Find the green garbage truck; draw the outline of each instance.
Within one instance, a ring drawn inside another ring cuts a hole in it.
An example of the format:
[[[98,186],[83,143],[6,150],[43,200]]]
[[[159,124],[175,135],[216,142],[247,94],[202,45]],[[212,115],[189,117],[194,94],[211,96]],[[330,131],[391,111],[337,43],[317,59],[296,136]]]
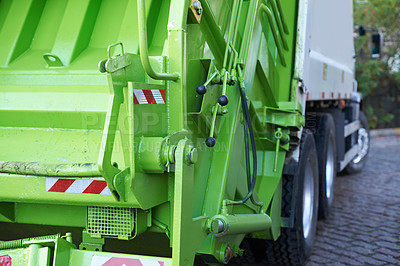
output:
[[[354,73],[352,1],[343,0],[57,0],[0,0],[0,265],[221,265],[304,264],[311,253],[318,219],[328,219],[334,196],[334,180],[338,172],[356,173],[362,170],[368,152],[369,136],[367,121],[360,108],[362,99],[358,93]]]

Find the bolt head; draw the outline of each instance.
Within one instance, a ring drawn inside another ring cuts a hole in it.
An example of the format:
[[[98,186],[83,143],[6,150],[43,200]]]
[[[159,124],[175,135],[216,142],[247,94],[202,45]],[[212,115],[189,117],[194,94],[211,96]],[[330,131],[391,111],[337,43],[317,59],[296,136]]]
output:
[[[168,150],[168,158],[170,163],[175,163],[175,153],[177,146],[175,145],[171,145]]]
[[[106,68],[106,64],[107,60],[103,60],[99,62],[99,69],[101,73],[103,73],[107,72]]]
[[[232,256],[232,251],[230,247],[229,246],[228,244],[227,246],[224,253],[224,260],[225,264],[227,264],[231,258]]]
[[[194,1],[193,6],[195,10],[196,10],[198,15],[201,15],[202,8],[201,3],[200,1]]]
[[[206,86],[205,86],[202,84],[200,85],[196,88],[196,92],[200,95],[202,95],[206,93],[207,91]]]
[[[214,234],[219,234],[223,232],[224,232],[225,228],[225,226],[224,222],[219,219],[216,219],[212,221],[211,226],[211,232]]]
[[[208,137],[205,142],[208,147],[212,147],[215,146],[216,142],[215,138],[211,137]]]
[[[225,95],[221,95],[218,99],[218,103],[222,106],[224,106],[228,104],[229,100],[227,96]]]
[[[198,153],[196,148],[192,148],[189,153],[188,158],[190,163],[195,164],[197,161],[198,157]]]

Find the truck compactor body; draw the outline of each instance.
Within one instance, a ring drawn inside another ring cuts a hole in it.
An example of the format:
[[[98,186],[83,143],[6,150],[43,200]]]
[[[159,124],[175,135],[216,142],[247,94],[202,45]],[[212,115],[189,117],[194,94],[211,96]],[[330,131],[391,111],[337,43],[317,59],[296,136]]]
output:
[[[87,0],[1,0],[0,5],[0,241],[0,265],[214,265],[231,263],[236,265],[303,264],[311,253],[318,218],[328,219],[334,195],[334,178],[340,172],[356,173],[362,169],[368,152],[368,125],[360,109],[361,99],[354,76],[352,1],[345,0]]]

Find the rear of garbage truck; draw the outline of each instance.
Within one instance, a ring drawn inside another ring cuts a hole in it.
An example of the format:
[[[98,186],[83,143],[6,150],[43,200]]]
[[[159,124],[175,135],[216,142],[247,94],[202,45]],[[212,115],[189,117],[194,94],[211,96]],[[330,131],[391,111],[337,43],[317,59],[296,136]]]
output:
[[[171,0],[1,0],[0,5],[0,238],[0,265],[139,265],[248,264],[303,264],[311,253],[318,217],[327,219],[333,200],[334,178],[339,171],[361,171],[368,151],[368,128],[359,108],[360,103],[354,78],[351,1],[223,0],[219,1]]]

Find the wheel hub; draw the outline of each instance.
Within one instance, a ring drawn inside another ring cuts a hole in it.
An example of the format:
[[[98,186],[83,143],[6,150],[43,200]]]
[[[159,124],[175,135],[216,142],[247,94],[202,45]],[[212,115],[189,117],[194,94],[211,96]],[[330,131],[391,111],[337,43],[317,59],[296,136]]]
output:
[[[364,128],[360,128],[358,131],[358,151],[357,155],[353,158],[352,162],[355,164],[357,164],[366,156],[368,151],[369,145],[368,131]]]
[[[334,154],[333,143],[330,139],[327,150],[326,169],[325,177],[326,179],[326,196],[328,200],[329,204],[331,204],[333,200],[333,188],[335,173],[335,161]]]
[[[310,233],[312,225],[312,222],[314,210],[314,197],[315,199],[314,190],[315,192],[314,187],[315,186],[314,181],[314,176],[311,165],[310,161],[308,161],[306,165],[305,172],[304,180],[303,201],[303,220],[303,230],[304,238],[307,239]]]

